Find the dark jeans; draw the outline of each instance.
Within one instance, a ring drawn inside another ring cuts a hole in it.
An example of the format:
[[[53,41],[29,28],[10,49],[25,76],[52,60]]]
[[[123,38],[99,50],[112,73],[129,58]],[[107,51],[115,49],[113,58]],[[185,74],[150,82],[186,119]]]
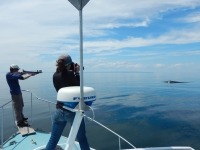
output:
[[[21,122],[22,120],[23,122],[24,115],[23,114],[23,110],[24,104],[22,94],[17,94],[19,95],[11,95],[13,104],[14,112],[15,110],[15,115],[17,123]]]
[[[46,150],[53,150],[55,149],[60,138],[65,127],[68,121],[71,125],[72,124],[75,116],[75,113],[73,112],[66,111],[59,109],[57,109],[54,116],[54,120],[52,129],[51,136],[48,143],[46,147]],[[85,131],[85,126],[84,119],[83,119],[80,126],[79,130],[77,134],[77,139],[81,148],[81,150],[90,150],[86,136]]]

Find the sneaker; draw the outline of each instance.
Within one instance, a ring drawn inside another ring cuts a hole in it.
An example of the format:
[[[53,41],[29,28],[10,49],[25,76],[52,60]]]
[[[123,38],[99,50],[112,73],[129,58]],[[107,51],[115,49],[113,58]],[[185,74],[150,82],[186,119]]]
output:
[[[21,122],[17,124],[19,127],[29,127],[30,125],[29,124],[24,122]]]

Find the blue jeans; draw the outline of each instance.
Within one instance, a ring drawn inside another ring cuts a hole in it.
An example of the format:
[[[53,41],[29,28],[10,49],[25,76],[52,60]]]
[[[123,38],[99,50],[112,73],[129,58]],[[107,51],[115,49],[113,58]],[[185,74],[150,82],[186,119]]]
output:
[[[73,112],[66,111],[59,109],[57,109],[54,115],[54,119],[52,129],[51,136],[48,143],[46,147],[46,150],[53,150],[55,149],[60,138],[65,127],[68,121],[71,125],[72,125],[75,115],[75,113]],[[84,119],[83,119],[80,125],[79,131],[78,131],[77,135],[77,139],[79,143],[81,150],[90,150],[88,142],[86,137],[85,130],[85,126]]]

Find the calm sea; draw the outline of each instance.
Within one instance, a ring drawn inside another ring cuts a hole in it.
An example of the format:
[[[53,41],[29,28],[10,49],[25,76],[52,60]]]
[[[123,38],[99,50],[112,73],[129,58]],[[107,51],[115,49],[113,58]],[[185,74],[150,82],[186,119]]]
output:
[[[97,99],[93,104],[95,121],[96,120],[110,128],[125,138],[136,147],[169,146],[190,146],[196,149],[200,149],[200,77],[195,75],[190,77],[182,75],[175,75],[171,76],[165,75],[159,75],[155,73],[147,72],[117,73],[84,73],[84,85],[93,87],[96,91]],[[21,88],[30,90],[38,97],[52,101],[56,101],[56,94],[52,82],[52,73],[43,73],[23,81],[20,81]],[[97,125],[86,119],[87,129],[87,136],[91,147],[100,150],[113,150],[118,148],[118,138],[117,138]],[[51,124],[48,111],[49,107],[54,112],[54,106],[47,106],[43,103],[35,99],[33,100],[33,112],[32,127],[47,131],[51,128]],[[4,109],[4,138],[10,137],[12,132],[16,131],[16,126],[12,123],[13,113],[10,105]],[[10,100],[10,96],[7,84],[4,75],[0,80],[0,105],[1,105]],[[25,109],[24,109],[26,116],[31,117],[31,105],[29,93],[23,92],[25,104]],[[164,80],[174,80],[188,83],[177,83],[173,84],[165,83]],[[67,126],[63,134],[66,137],[69,131],[69,126]],[[122,142],[122,148],[131,148],[128,146]],[[88,116],[93,117],[92,112],[85,112]]]

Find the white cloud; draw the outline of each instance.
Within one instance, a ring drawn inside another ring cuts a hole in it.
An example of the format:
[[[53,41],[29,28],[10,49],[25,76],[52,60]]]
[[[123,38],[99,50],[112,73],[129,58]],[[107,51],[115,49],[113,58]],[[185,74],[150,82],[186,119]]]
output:
[[[166,65],[162,64],[155,64],[155,67],[158,68],[162,68]]]
[[[185,17],[180,19],[182,21],[188,23],[200,23],[200,12],[197,12],[190,14]]]
[[[78,60],[78,56],[79,40],[79,19],[78,12],[67,0],[36,0],[32,1],[28,0],[20,0],[16,1],[12,0],[0,1],[0,7],[1,11],[0,16],[0,52],[1,50],[0,62],[6,69],[9,64],[14,62],[27,67],[30,66],[45,68],[51,68],[59,54],[67,51],[75,56],[75,60]],[[134,62],[125,59],[118,62],[115,59],[111,60],[111,56],[115,57],[122,52],[123,49],[130,49],[130,51],[128,55],[132,56],[136,55],[142,59],[144,55],[142,52],[136,54],[131,49],[140,48],[156,45],[175,44],[184,44],[198,42],[200,41],[199,25],[193,26],[189,29],[182,27],[178,30],[171,27],[164,33],[154,36],[148,34],[135,36],[127,35],[127,37],[117,38],[116,30],[112,29],[126,28],[135,29],[138,27],[143,27],[148,28],[155,19],[163,19],[165,12],[176,11],[180,9],[192,9],[200,6],[200,0],[171,0],[167,1],[151,0],[147,1],[129,0],[105,0],[97,1],[92,0],[83,8],[84,34],[87,39],[84,43],[85,54],[89,55],[98,56],[99,60],[105,60],[98,63],[98,66],[109,66],[102,63],[110,61],[109,67],[124,66],[138,68],[145,68],[145,64],[138,62]],[[193,13],[183,18],[180,20],[189,23],[195,23],[199,22],[199,13]],[[157,52],[145,51],[145,57],[154,57],[158,56]],[[92,58],[87,58],[87,64],[91,67],[96,60],[89,60]],[[159,64],[157,61],[153,64]],[[192,56],[192,52],[187,52],[191,54]],[[198,54],[196,50],[194,52]]]
[[[182,29],[178,31],[171,31],[160,36],[160,37],[140,38],[134,37],[130,37],[126,39],[120,40],[110,39],[112,40],[105,40],[97,41],[97,40],[93,42],[91,41],[85,42],[86,52],[93,53],[98,53],[110,51],[120,50],[126,48],[145,47],[154,45],[171,44],[185,44],[199,42],[200,40],[200,30],[198,29],[190,29],[182,30]]]

